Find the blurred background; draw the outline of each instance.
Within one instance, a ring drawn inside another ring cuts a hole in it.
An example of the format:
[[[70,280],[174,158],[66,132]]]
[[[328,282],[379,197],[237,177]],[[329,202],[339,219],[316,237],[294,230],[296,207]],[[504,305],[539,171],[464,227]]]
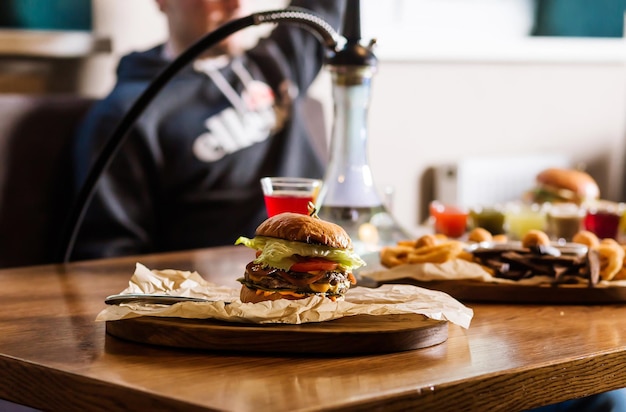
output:
[[[376,38],[380,69],[374,79],[369,124],[370,163],[380,192],[393,192],[393,211],[400,223],[412,229],[427,217],[427,203],[434,198],[461,204],[474,202],[474,198],[497,201],[516,196],[531,185],[537,170],[554,164],[584,167],[599,183],[603,198],[618,201],[625,199],[626,49],[623,33],[625,1],[603,0],[362,0],[362,21],[365,39]],[[0,93],[37,94],[71,94],[98,98],[106,95],[113,85],[118,59],[127,52],[149,48],[165,39],[165,22],[153,0],[2,0],[0,7]],[[324,103],[328,132],[332,123],[332,104],[329,74],[322,72],[311,93]],[[247,0],[255,10],[284,7],[284,0]],[[249,29],[251,42],[270,28]]]

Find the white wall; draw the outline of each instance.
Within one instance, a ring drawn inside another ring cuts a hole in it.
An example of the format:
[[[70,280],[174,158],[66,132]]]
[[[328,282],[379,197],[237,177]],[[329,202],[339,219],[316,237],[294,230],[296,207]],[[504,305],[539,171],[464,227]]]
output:
[[[466,63],[382,62],[375,81],[370,118],[370,157],[372,169],[379,185],[395,185],[395,212],[401,221],[412,227],[418,223],[417,212],[420,206],[418,184],[427,168],[443,163],[453,162],[464,157],[488,156],[512,156],[518,154],[553,153],[567,154],[576,164],[585,164],[599,181],[604,197],[617,200],[621,198],[623,167],[626,104],[624,100],[624,68],[622,64],[560,63]]]
[[[395,187],[394,214],[404,226],[413,227],[419,224],[419,210],[424,200],[420,196],[420,183],[427,168],[469,156],[527,154],[546,152],[566,153],[574,162],[586,164],[598,180],[605,198],[622,201],[624,143],[626,106],[624,84],[626,45],[619,42],[588,42],[580,41],[535,44],[516,39],[491,43],[474,39],[470,44],[450,37],[442,43],[432,39],[407,39],[400,53],[398,45],[403,37],[395,37],[385,44],[383,35],[377,54],[381,60],[378,73],[374,78],[370,119],[370,160],[377,186],[381,189],[388,185]],[[85,93],[100,96],[109,90],[114,80],[114,68],[120,55],[130,50],[150,47],[164,38],[165,23],[152,0],[94,0],[96,30],[114,38],[114,55],[92,59],[90,75],[85,81]],[[332,104],[329,74],[323,72],[311,92],[325,102],[327,116],[332,119]],[[259,0],[253,4],[260,9],[283,5],[284,0],[272,0],[267,4]]]

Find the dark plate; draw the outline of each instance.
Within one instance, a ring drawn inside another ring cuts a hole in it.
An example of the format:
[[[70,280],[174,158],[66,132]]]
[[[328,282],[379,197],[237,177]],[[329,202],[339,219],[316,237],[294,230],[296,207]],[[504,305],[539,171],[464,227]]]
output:
[[[527,251],[530,249],[523,248],[521,242],[517,241],[511,241],[507,242],[483,242],[471,244],[465,249],[471,252],[479,250],[504,250],[523,251]],[[582,256],[586,254],[588,250],[587,246],[577,243],[553,242],[550,246],[553,250],[560,254]]]

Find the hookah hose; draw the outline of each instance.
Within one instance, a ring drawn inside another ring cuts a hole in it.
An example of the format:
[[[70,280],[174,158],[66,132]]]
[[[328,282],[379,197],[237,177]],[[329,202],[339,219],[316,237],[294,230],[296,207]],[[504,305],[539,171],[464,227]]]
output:
[[[312,32],[330,51],[334,51],[337,47],[339,36],[328,23],[316,15],[304,9],[296,8],[289,8],[280,10],[260,12],[228,22],[217,29],[207,34],[182,53],[165,68],[148,86],[135,102],[117,126],[112,135],[106,142],[91,168],[73,204],[61,234],[58,251],[55,257],[55,262],[69,262],[78,233],[88,206],[95,192],[95,188],[102,173],[109,165],[126,138],[130,129],[138,118],[166,84],[183,68],[207,49],[219,43],[232,34],[247,27],[260,24],[285,22],[298,25]]]

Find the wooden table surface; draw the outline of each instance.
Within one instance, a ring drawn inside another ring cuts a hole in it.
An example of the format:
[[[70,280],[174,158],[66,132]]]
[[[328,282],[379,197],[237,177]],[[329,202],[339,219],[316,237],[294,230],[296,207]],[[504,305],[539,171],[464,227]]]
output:
[[[252,252],[243,246],[157,255],[0,270],[0,398],[40,409],[69,411],[100,410],[223,410],[254,411],[355,409],[364,410],[488,411],[515,411],[626,386],[626,305],[569,306],[468,304],[476,313],[468,330],[450,324],[448,341],[428,348],[398,353],[350,357],[260,355],[165,348],[127,342],[105,334],[105,324],[93,320],[104,307],[103,298],[125,289],[138,261],[153,269],[195,270],[212,282],[234,286]]]

